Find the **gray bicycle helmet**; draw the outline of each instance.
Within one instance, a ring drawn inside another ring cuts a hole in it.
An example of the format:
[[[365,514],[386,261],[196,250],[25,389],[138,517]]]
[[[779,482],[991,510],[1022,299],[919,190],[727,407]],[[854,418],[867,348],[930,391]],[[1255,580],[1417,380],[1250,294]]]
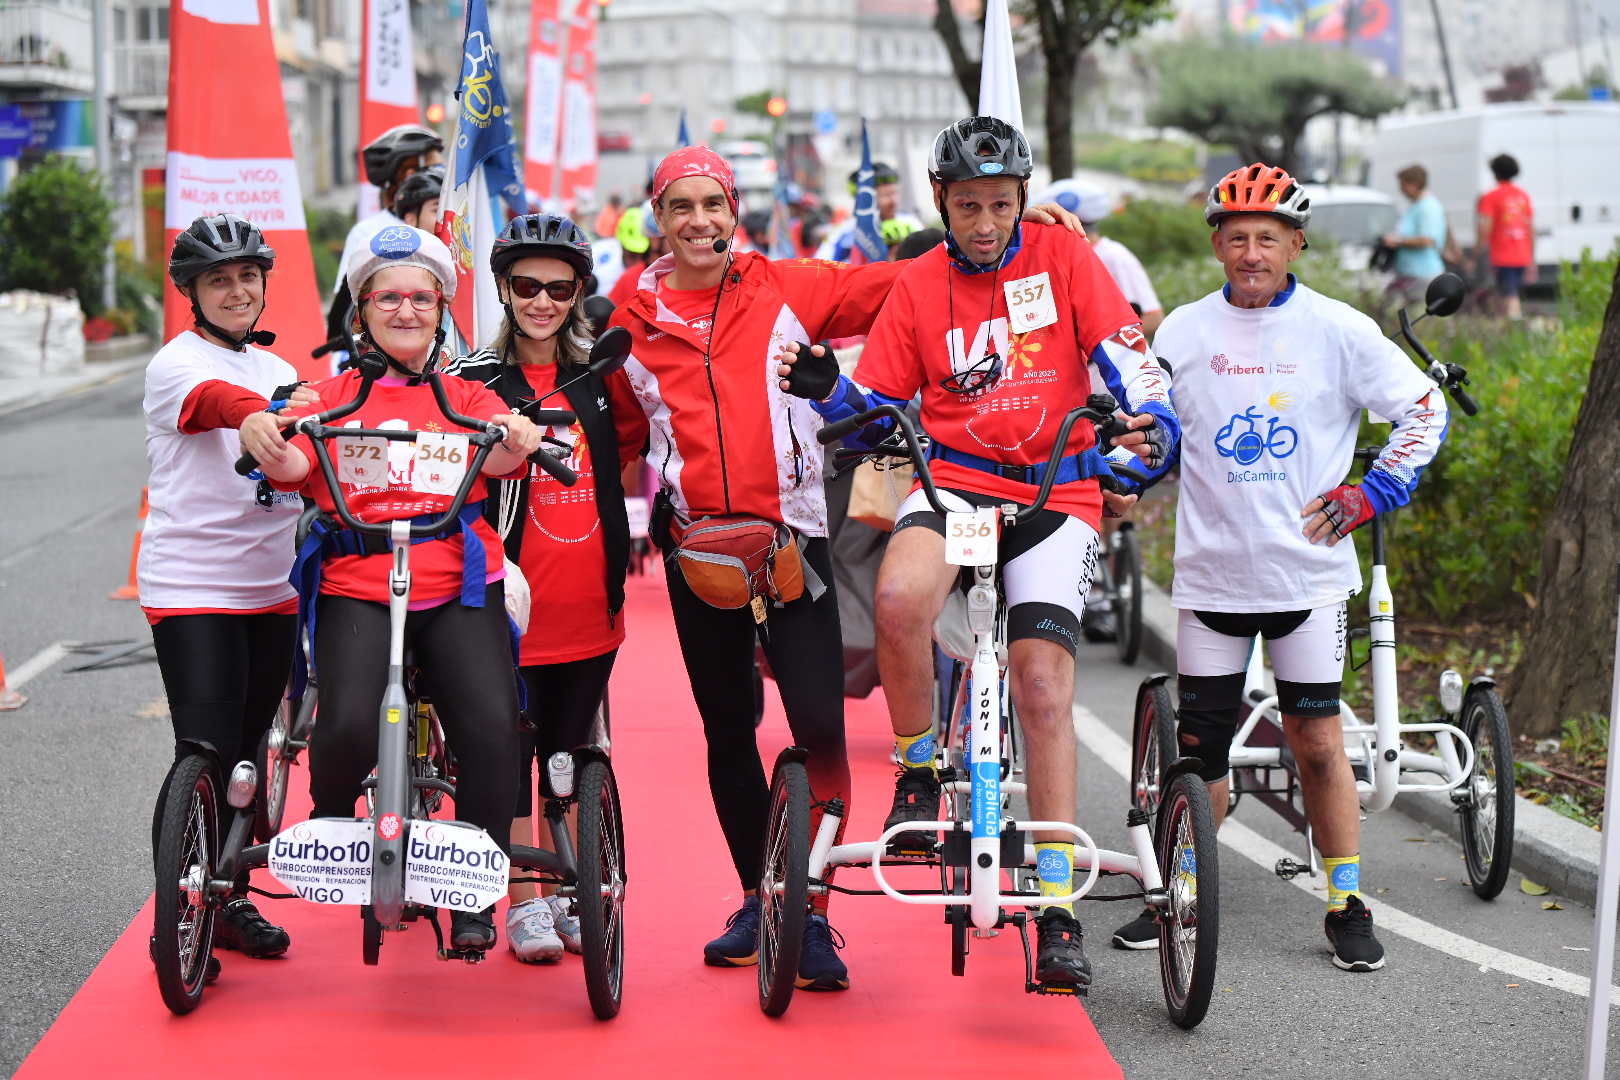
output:
[[[443,139],[430,129],[416,124],[405,124],[389,129],[362,150],[362,155],[368,182],[379,188],[385,188],[393,179],[401,163],[413,158],[419,158],[432,151],[444,151]]]
[[[267,271],[273,267],[276,252],[265,243],[263,234],[257,226],[235,214],[225,213],[196,218],[187,229],[177,235],[169,263],[169,274],[176,287],[181,290],[210,268],[229,263],[250,262]],[[192,313],[198,326],[231,345],[237,351],[244,351],[247,344],[271,345],[276,335],[267,331],[259,332],[252,327],[238,339],[205,318],[196,299],[192,298]]]
[[[566,216],[551,214],[530,214],[511,219],[493,245],[490,256],[491,271],[495,277],[505,276],[513,262],[521,258],[539,256],[561,259],[573,265],[580,281],[592,275],[594,263],[590,241],[581,228]]]
[[[943,184],[989,177],[1005,177],[1023,181],[1031,177],[1033,170],[1032,155],[1028,144],[1021,132],[998,118],[979,116],[961,120],[944,129],[936,138],[930,155],[929,172],[932,179]]]
[[[407,213],[417,211],[426,202],[440,197],[446,169],[442,164],[429,167],[414,173],[402,182],[395,196],[393,207],[394,213],[402,218]]]

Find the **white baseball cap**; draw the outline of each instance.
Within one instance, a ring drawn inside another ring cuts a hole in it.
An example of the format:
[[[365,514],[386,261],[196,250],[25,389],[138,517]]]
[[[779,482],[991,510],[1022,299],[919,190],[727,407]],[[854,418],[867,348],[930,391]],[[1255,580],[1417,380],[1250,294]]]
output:
[[[1032,204],[1049,203],[1054,202],[1075,215],[1084,223],[1089,224],[1100,221],[1109,216],[1112,210],[1112,201],[1107,191],[1098,185],[1071,178],[1057,181],[1031,200]]]
[[[367,247],[351,263],[347,276],[351,294],[357,301],[363,284],[374,274],[385,267],[398,265],[422,267],[431,273],[440,283],[440,289],[446,301],[452,300],[457,290],[457,275],[452,255],[443,242],[430,233],[402,224],[385,227],[372,237]]]

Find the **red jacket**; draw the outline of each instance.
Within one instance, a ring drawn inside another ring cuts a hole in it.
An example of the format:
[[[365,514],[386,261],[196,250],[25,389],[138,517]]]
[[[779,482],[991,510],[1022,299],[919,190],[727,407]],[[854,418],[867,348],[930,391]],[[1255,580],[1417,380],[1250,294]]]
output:
[[[823,452],[814,435],[824,422],[807,401],[781,392],[775,370],[785,345],[867,333],[905,263],[880,263],[857,267],[811,259],[773,261],[755,252],[740,252],[727,273],[719,300],[712,349],[706,356],[701,337],[644,286],[614,314],[610,324],[626,326],[633,338],[632,354],[625,369],[651,426],[649,460],[684,521],[715,514],[747,514],[786,524],[812,537],[828,535],[822,470]],[[642,281],[657,282],[674,269],[673,256],[666,255],[645,271]]]

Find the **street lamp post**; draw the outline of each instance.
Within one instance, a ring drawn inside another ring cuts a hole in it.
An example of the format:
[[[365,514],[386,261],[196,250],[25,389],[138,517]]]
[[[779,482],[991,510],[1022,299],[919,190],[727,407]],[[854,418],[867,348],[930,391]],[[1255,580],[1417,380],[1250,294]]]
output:
[[[96,129],[95,151],[97,168],[105,192],[110,199],[117,197],[112,180],[111,117],[109,106],[109,81],[108,0],[93,0],[94,106]],[[113,244],[110,236],[105,252],[102,292],[103,309],[116,307],[116,267]]]

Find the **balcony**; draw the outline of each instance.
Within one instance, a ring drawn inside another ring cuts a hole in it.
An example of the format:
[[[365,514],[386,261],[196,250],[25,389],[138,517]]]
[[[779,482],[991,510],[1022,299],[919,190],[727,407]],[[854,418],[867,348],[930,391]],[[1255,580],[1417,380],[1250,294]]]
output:
[[[169,48],[166,42],[121,44],[113,48],[113,79],[112,94],[121,108],[130,111],[164,111],[167,107],[167,88],[169,72]]]
[[[87,93],[94,87],[92,18],[89,11],[79,6],[41,2],[6,3],[0,10],[0,86],[8,90],[51,88]]]

